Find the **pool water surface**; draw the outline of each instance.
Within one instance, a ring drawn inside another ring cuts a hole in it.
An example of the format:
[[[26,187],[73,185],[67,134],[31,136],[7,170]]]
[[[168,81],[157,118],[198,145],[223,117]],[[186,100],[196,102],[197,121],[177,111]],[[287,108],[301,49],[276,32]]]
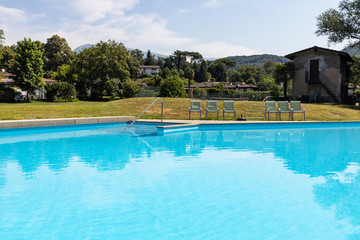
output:
[[[360,123],[260,125],[201,126],[198,130],[171,134],[157,135],[156,124],[137,123],[126,132],[124,123],[52,127],[9,130],[0,130],[0,239],[246,239],[360,239]]]

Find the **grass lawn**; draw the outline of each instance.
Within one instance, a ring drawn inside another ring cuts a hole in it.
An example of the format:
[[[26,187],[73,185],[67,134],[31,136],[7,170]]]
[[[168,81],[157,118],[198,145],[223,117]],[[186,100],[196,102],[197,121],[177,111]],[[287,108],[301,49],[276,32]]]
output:
[[[9,104],[0,104],[0,120],[40,119],[47,118],[61,118],[84,117],[109,116],[137,116],[153,102],[156,98],[133,98],[106,102],[98,102],[82,101],[66,103],[57,103],[37,102]],[[351,121],[360,120],[360,107],[335,104],[302,104],[302,107],[306,109],[306,121]],[[163,98],[164,102],[164,119],[188,119],[188,111],[190,104],[190,99],[184,98]],[[161,104],[159,100],[140,118],[145,119],[160,119],[161,113]],[[237,116],[244,115],[245,105],[265,105],[261,102],[236,101],[235,106],[237,110]],[[218,101],[219,113],[221,119],[222,117],[222,101]],[[203,118],[205,117],[206,100],[202,100]],[[192,113],[192,119],[199,119],[199,113]],[[232,120],[232,114],[228,112],[225,119]],[[216,119],[216,113],[210,113],[210,119]],[[295,120],[300,120],[300,114],[295,114]],[[287,120],[287,115],[283,114],[282,120]]]

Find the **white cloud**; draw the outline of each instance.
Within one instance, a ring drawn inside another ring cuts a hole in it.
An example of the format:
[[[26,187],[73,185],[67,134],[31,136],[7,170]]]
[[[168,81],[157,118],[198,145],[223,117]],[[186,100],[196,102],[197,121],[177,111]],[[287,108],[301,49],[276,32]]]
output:
[[[203,6],[210,8],[216,8],[221,6],[224,4],[219,0],[209,0],[203,4],[205,5]]]
[[[69,1],[70,5],[74,8],[74,10],[81,14],[85,22],[93,22],[107,17],[110,15],[123,15],[125,10],[132,9],[135,5],[139,3],[139,0],[101,0],[103,1],[95,0],[76,0],[74,1]]]
[[[17,19],[18,23],[9,20],[8,25],[1,23],[5,32],[6,44],[10,45],[15,43],[25,37],[30,37],[34,40],[39,40],[43,42],[48,38],[55,34],[65,38],[73,49],[84,44],[93,44],[100,41],[115,40],[123,43],[128,47],[141,49],[168,55],[177,50],[187,50],[200,52],[205,58],[222,57],[233,55],[249,55],[257,52],[247,48],[229,43],[212,41],[207,42],[181,35],[174,31],[169,30],[166,20],[155,14],[127,14],[126,10],[131,9],[138,3],[138,0],[125,0],[121,1],[109,0],[105,0],[99,5],[97,1],[91,0],[87,1],[83,0],[77,0],[65,6],[66,9],[62,8],[69,16],[60,21],[58,27],[43,26],[30,23],[29,19],[36,17],[28,14],[23,10],[0,7],[0,15],[6,13],[9,19],[13,18]],[[179,12],[184,13],[190,11],[190,9],[184,9]]]
[[[206,54],[206,56],[213,58],[217,58],[229,56],[251,55],[258,54],[260,53],[256,51],[245,47],[244,46],[236,45],[229,43],[219,41],[215,41],[213,42],[206,42],[199,44],[198,43],[193,45],[194,50],[198,51],[198,52]]]
[[[7,19],[8,19],[12,22],[23,22],[27,21],[28,17],[28,15],[23,10],[14,8],[9,8],[2,6],[0,6],[0,15],[3,21]]]

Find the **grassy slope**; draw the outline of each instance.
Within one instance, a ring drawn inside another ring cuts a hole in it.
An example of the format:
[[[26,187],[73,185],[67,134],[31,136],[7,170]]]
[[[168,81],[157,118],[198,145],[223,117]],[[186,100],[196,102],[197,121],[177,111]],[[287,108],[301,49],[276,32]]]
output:
[[[40,102],[13,104],[0,104],[0,120],[36,119],[47,118],[61,118],[80,117],[103,116],[137,116],[156,99],[154,98],[133,98],[107,102],[90,102],[82,101],[71,103],[52,103]],[[360,120],[360,113],[359,109],[352,106],[327,104],[302,104],[306,111],[306,120],[323,121],[335,121]],[[164,119],[187,119],[190,99],[176,98],[164,98]],[[144,119],[160,119],[160,100],[146,112],[142,117]],[[264,105],[264,102],[249,102],[241,101],[235,103],[239,116],[244,113],[244,105]],[[203,117],[205,116],[206,101],[202,101]],[[220,100],[218,104],[220,111],[220,119],[222,116],[222,103]],[[193,112],[192,119],[198,119],[199,115]],[[212,113],[210,119],[215,119],[216,114]],[[232,114],[227,114],[227,119],[231,119]],[[294,119],[299,121],[299,114],[297,114]],[[284,114],[283,119],[287,118]]]

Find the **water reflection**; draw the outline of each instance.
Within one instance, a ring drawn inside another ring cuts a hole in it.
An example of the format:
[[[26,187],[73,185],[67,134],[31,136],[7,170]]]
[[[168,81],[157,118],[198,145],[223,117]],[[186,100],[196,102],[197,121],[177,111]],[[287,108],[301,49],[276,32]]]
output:
[[[300,205],[304,199],[298,199],[298,192],[313,202],[307,204],[309,210],[306,214],[311,215],[311,211],[319,205],[324,209],[335,212],[337,219],[349,221],[356,226],[360,225],[360,212],[358,206],[360,198],[360,169],[359,156],[360,150],[357,146],[360,139],[360,129],[355,128],[343,129],[330,128],[314,129],[258,129],[246,130],[198,131],[157,136],[153,130],[148,130],[142,135],[141,131],[123,132],[119,127],[110,126],[100,129],[85,129],[74,132],[64,128],[58,133],[39,132],[22,134],[20,130],[15,134],[3,134],[0,138],[0,188],[6,184],[5,168],[7,164],[19,167],[24,175],[30,177],[37,172],[63,173],[70,169],[67,175],[74,178],[74,183],[78,179],[72,175],[77,169],[85,170],[86,177],[95,187],[97,173],[110,173],[117,174],[128,167],[126,174],[120,178],[125,181],[115,181],[116,188],[102,189],[104,198],[93,202],[92,205],[100,204],[117,198],[111,195],[124,194],[120,191],[114,193],[113,189],[125,188],[128,196],[121,196],[125,199],[136,196],[132,188],[141,188],[149,202],[140,208],[146,208],[148,203],[150,212],[153,193],[157,194],[166,186],[170,190],[183,187],[182,191],[172,193],[179,199],[190,184],[178,184],[186,181],[199,184],[196,199],[204,198],[204,202],[210,203],[213,198],[220,197],[215,194],[207,199],[208,193],[206,189],[215,188],[227,196],[231,196],[233,189],[226,189],[222,185],[230,186],[235,181],[244,181],[238,184],[241,189],[235,199],[240,199],[244,190],[252,197],[250,203],[245,197],[242,204],[249,204],[248,209],[252,208],[255,201],[259,207],[263,204],[264,197],[269,202],[273,201],[273,210],[263,206],[263,212],[273,211],[271,215],[275,215],[282,211],[281,217],[287,220],[288,212],[281,206],[281,202],[288,204],[295,202]],[[189,166],[180,164],[188,161],[196,167],[188,181],[179,171],[178,165],[185,168]],[[199,180],[203,174],[209,174],[208,168],[203,167],[211,165],[213,177],[203,182]],[[104,183],[113,184],[107,174],[102,174]],[[159,206],[173,203],[167,200],[168,192]],[[183,210],[184,202],[179,202],[175,212]],[[216,177],[220,171],[224,177],[222,181],[217,182]],[[282,199],[281,191],[287,191],[288,198]],[[163,180],[167,184],[158,186],[154,183]],[[167,175],[172,175],[176,181],[168,181]],[[144,188],[144,182],[149,185],[156,185],[152,188]],[[299,207],[292,205],[292,211],[297,212]],[[231,167],[221,165],[229,160]],[[133,179],[130,186],[125,184],[129,179]],[[272,198],[275,191],[280,198]],[[262,221],[269,221],[265,213]],[[225,203],[228,198],[221,198],[221,202]],[[283,178],[289,181],[282,185]],[[61,186],[65,193],[68,188]],[[192,205],[192,200],[184,204]],[[244,168],[238,172],[239,165]],[[171,163],[175,160],[179,165]],[[240,173],[243,179],[236,175]],[[98,184],[99,189],[104,186]],[[92,196],[92,192],[85,195]]]

